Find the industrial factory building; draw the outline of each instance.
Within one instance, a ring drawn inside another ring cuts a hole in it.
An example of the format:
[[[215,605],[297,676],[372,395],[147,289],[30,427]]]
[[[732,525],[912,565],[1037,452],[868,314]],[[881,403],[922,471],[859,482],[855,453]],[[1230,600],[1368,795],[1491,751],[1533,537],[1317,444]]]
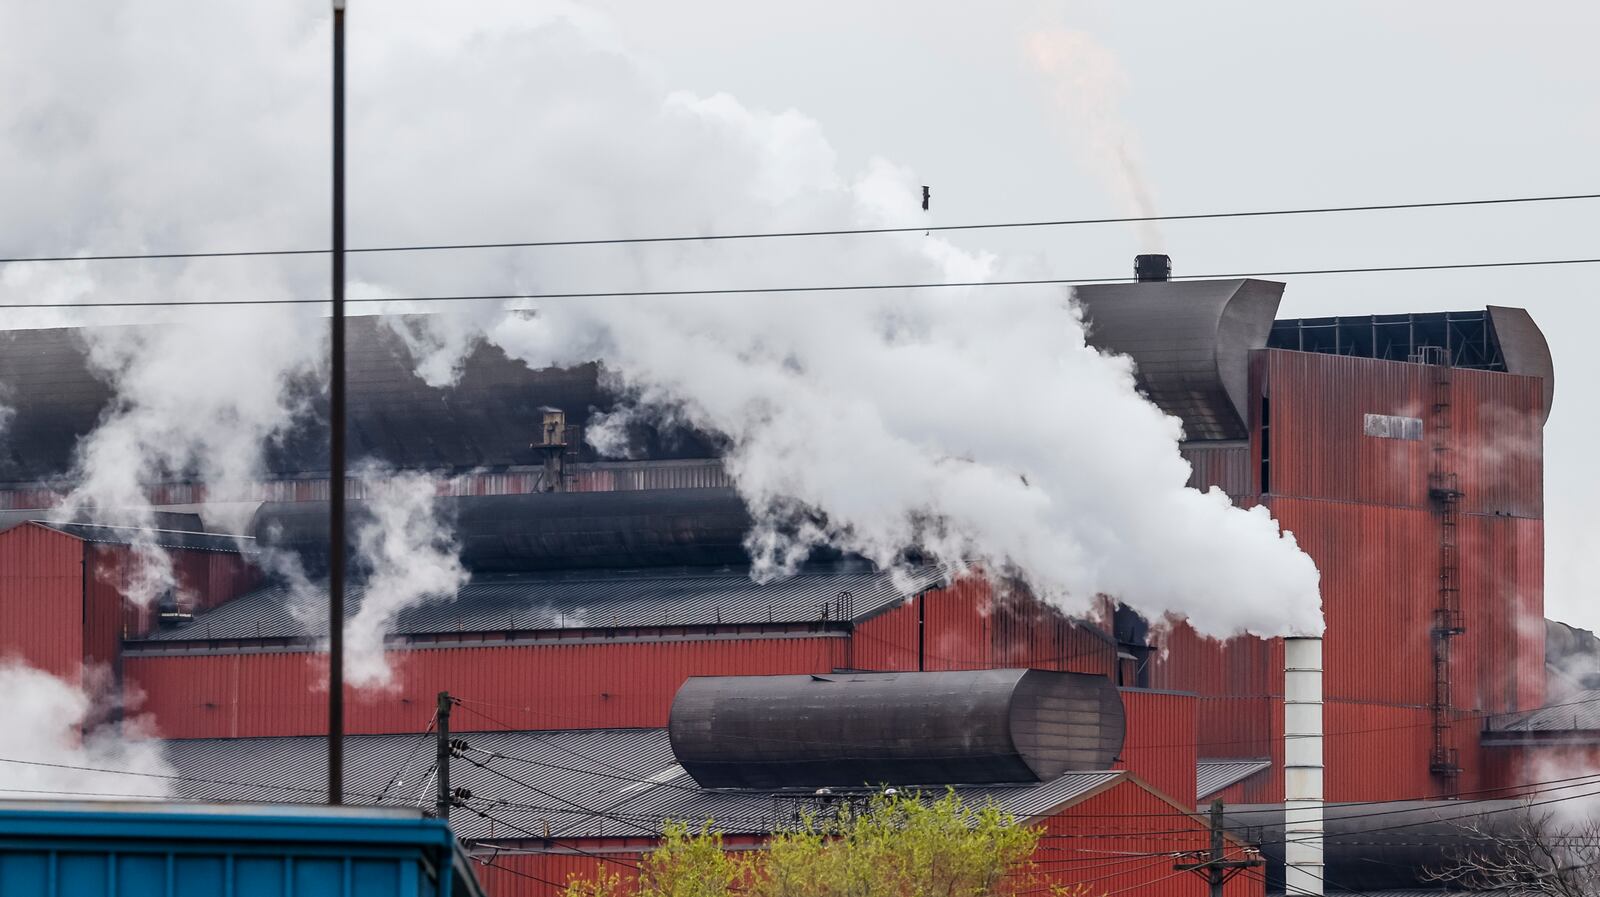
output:
[[[921,567],[898,577],[851,556],[817,556],[794,578],[753,583],[742,541],[750,523],[710,438],[691,433],[634,432],[633,461],[600,460],[582,439],[590,418],[613,403],[596,368],[532,371],[482,346],[457,387],[439,392],[414,379],[389,329],[372,318],[351,321],[349,438],[353,455],[452,475],[448,504],[472,578],[456,600],[403,612],[389,638],[394,687],[347,695],[352,799],[416,805],[433,756],[424,745],[441,691],[454,696],[455,782],[471,793],[453,813],[491,895],[554,895],[570,874],[634,862],[668,819],[717,820],[735,843],[751,843],[802,813],[877,785],[958,790],[1045,826],[1041,863],[1061,882],[1085,881],[1093,894],[1202,895],[1207,883],[1175,866],[1210,843],[1200,804],[1271,805],[1285,801],[1284,641],[1201,638],[1181,622],[1145,620],[1108,600],[1094,618],[1069,617],[1012,584]],[[1271,512],[1318,564],[1327,626],[1324,649],[1325,799],[1337,803],[1504,798],[1537,792],[1549,759],[1590,762],[1600,753],[1600,726],[1583,690],[1547,698],[1544,604],[1542,430],[1555,396],[1551,359],[1542,333],[1523,309],[1278,320],[1283,285],[1259,279],[1105,285],[1078,289],[1096,347],[1132,356],[1148,398],[1183,422],[1192,485]],[[170,743],[182,798],[310,801],[324,777],[325,666],[292,593],[257,564],[259,552],[294,548],[314,570],[327,545],[326,434],[311,426],[275,449],[235,532],[207,509],[204,489],[184,482],[152,487],[181,587],[149,610],[119,600],[133,534],[100,521],[49,522],[50,481],[68,471],[75,440],[94,427],[109,397],[70,330],[0,333],[0,381],[16,410],[0,466],[0,652],[65,677],[106,676]],[[1352,844],[1382,840],[1382,824],[1342,823],[1330,807],[1327,890],[1424,887],[1412,852],[1377,870],[1350,862]],[[1259,807],[1226,840],[1228,857],[1268,859],[1225,885],[1237,897],[1282,889],[1282,819]]]

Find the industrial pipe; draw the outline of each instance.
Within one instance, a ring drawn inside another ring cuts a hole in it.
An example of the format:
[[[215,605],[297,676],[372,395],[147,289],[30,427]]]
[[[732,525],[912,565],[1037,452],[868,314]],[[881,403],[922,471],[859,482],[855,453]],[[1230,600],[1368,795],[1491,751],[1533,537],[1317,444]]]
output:
[[[1322,640],[1318,637],[1285,638],[1284,719],[1285,744],[1284,777],[1284,845],[1286,894],[1302,897],[1323,895],[1324,881],[1323,809],[1324,783],[1322,672]]]

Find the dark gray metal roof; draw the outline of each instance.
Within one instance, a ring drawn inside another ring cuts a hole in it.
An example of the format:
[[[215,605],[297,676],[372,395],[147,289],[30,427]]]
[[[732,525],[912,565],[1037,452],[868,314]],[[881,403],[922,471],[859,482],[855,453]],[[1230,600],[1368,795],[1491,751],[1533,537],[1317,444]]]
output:
[[[1187,440],[1247,439],[1248,353],[1265,346],[1284,287],[1281,283],[1236,278],[1228,280],[1102,284],[1077,287],[1076,294],[1089,325],[1088,342],[1097,348],[1130,356],[1135,363],[1138,383],[1158,407],[1183,421]]]
[[[744,543],[753,523],[738,493],[732,488],[662,489],[448,496],[440,498],[435,508],[450,525],[464,565],[475,572],[517,572],[584,567],[617,569],[656,566],[718,566],[748,564],[749,553]],[[263,545],[294,551],[310,569],[324,570],[329,538],[329,514],[326,502],[276,502],[260,506],[250,528]],[[348,506],[353,520],[366,514],[366,503],[357,499]],[[349,533],[351,550],[355,551],[356,531]]]
[[[1484,734],[1486,741],[1503,736],[1589,732],[1600,735],[1600,690],[1583,690],[1563,697],[1558,703],[1528,711],[1493,716],[1489,720]]]
[[[793,623],[867,618],[897,604],[906,596],[891,573],[875,570],[864,562],[853,561],[807,571],[764,585],[752,580],[746,568],[661,568],[638,571],[590,571],[559,573],[492,574],[475,576],[453,600],[402,611],[391,632],[400,635],[522,630],[696,626],[720,624]],[[303,637],[307,627],[291,613],[289,589],[279,584],[266,586],[199,616],[186,625],[153,633],[148,640],[157,642]],[[944,581],[937,568],[921,568],[903,581],[915,593]],[[348,614],[356,614],[364,597],[363,586],[352,583],[347,599]]]
[[[1271,767],[1270,759],[1202,758],[1197,761],[1196,796],[1197,800],[1202,800]]]
[[[551,837],[636,837],[659,834],[663,820],[714,821],[728,833],[764,833],[793,823],[801,811],[817,809],[823,798],[809,792],[702,790],[676,765],[664,728],[465,733],[468,750],[451,764],[451,785],[472,791],[469,809],[456,809],[452,821],[461,837],[475,841]],[[178,799],[319,802],[325,785],[326,741],[319,737],[180,740],[167,742],[165,754],[179,777],[172,783]],[[434,750],[432,735],[349,736],[346,740],[346,789],[351,803],[372,803],[380,792],[388,806],[432,805],[432,783],[426,781]],[[978,803],[991,798],[1004,810],[1024,819],[1045,814],[1126,778],[1126,771],[1071,772],[1047,783],[1027,786],[957,788],[962,797]]]
[[[352,316],[347,330],[348,434],[351,458],[376,457],[398,467],[460,471],[541,463],[530,444],[540,429],[544,405],[564,409],[569,424],[584,427],[592,411],[609,407],[614,399],[601,387],[596,365],[534,371],[492,346],[482,345],[468,357],[460,382],[450,389],[436,390],[414,376],[399,340],[382,317]],[[16,413],[0,446],[0,482],[29,483],[68,473],[77,440],[95,426],[112,398],[107,385],[89,368],[82,329],[0,330],[0,393]],[[268,451],[267,469],[274,476],[327,472],[326,400],[320,388],[300,383],[313,408],[306,421]],[[665,439],[643,428],[632,434],[636,457],[663,458],[709,457],[714,454],[703,438],[686,431]],[[577,449],[586,459],[594,453],[581,445]]]
[[[766,788],[961,783],[1028,783],[1052,780],[1064,772],[1106,769],[1121,751],[1125,732],[1124,710],[1115,685],[1105,676],[1031,669],[989,669],[933,672],[866,672],[823,675],[716,676],[691,678],[677,691],[668,725],[676,756],[697,783],[710,787]]]
[[[147,539],[152,544],[165,548],[250,554],[254,549],[255,539],[214,533],[157,529],[145,530],[133,527],[78,523],[56,523],[40,518],[49,512],[33,512],[8,519],[0,517],[0,532],[16,526],[31,523],[89,542],[106,544],[129,545]]]

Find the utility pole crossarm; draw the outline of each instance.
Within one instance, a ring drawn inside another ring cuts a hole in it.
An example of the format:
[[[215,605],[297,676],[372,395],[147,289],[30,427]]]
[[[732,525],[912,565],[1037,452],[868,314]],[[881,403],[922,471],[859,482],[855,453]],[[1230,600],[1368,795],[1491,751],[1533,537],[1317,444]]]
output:
[[[1219,798],[1212,802],[1210,809],[1210,841],[1209,854],[1205,860],[1175,864],[1174,870],[1193,872],[1205,879],[1210,887],[1210,897],[1222,897],[1223,885],[1245,869],[1264,865],[1260,858],[1227,859],[1223,817],[1223,803]]]

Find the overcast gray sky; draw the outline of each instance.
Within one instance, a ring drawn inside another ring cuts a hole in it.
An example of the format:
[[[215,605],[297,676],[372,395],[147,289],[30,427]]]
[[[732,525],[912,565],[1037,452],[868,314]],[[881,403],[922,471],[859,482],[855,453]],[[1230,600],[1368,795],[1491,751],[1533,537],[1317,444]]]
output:
[[[590,5],[664,88],[733,95],[747,108],[799,112],[819,123],[847,175],[885,157],[933,186],[934,220],[945,223],[1127,214],[1147,202],[1161,213],[1594,192],[1600,147],[1600,5],[1589,3],[979,3],[933,0],[914,3],[597,0]],[[12,90],[0,152],[0,233],[8,244],[46,250],[307,245],[324,233],[326,3],[151,3],[104,15],[90,7],[0,0],[0,74]],[[673,232],[686,226],[650,204],[644,173],[630,213],[522,220],[498,193],[493,173],[514,172],[515,148],[480,162],[460,149],[526,138],[496,121],[525,115],[491,90],[468,99],[437,83],[442,58],[456,86],[473,82],[478,35],[440,53],[428,26],[388,27],[401,41],[376,47],[374,20],[397,13],[377,0],[352,0],[352,157],[371,174],[353,176],[351,243]],[[955,242],[1025,254],[1061,277],[1125,276],[1135,252],[1159,246],[1180,274],[1599,256],[1600,201],[1533,206],[1163,224],[1158,234],[1117,226],[955,236]],[[1547,606],[1554,617],[1600,627],[1587,557],[1600,483],[1589,471],[1600,354],[1589,349],[1598,266],[1291,279],[1282,314],[1296,316],[1479,308],[1489,303],[1527,306],[1551,340],[1560,385],[1547,434]],[[267,280],[248,264],[184,269],[192,293],[262,293],[262,285],[308,288],[326,281],[319,265],[284,263]],[[160,265],[88,286],[48,282],[18,267],[0,271],[0,294],[151,295],[165,288]],[[555,99],[535,128],[580,108],[591,86],[530,62],[514,91]],[[441,5],[440,15],[479,16],[488,35],[514,4]],[[415,281],[468,290],[458,271],[435,266]],[[484,267],[481,286],[503,289],[509,269]],[[377,204],[361,177],[407,196]],[[449,127],[472,131],[454,143],[433,138]],[[490,173],[472,184],[459,173],[482,163]],[[369,112],[380,94],[406,101]],[[479,79],[488,88],[506,73],[490,68]]]
[[[1059,80],[1035,66],[1027,46],[1035,33],[1079,32],[1104,51],[1123,87],[1115,109],[1133,139],[1158,210],[1164,213],[1584,192],[1600,189],[1600,4],[1580,2],[1099,3],[867,3],[827,0],[803,4],[602,0],[627,38],[675,86],[698,91],[729,91],[751,105],[797,108],[822,122],[847,169],[876,154],[913,168],[934,186],[935,208],[942,222],[1112,215],[1127,211],[1117,188],[1086,155],[1077,111],[1058,103]],[[1591,456],[1600,438],[1600,352],[1593,347],[1600,311],[1600,265],[1562,268],[1291,278],[1281,314],[1299,316],[1469,309],[1492,303],[1527,306],[1550,340],[1558,378],[1557,403],[1546,431],[1547,607],[1552,616],[1599,627],[1593,557],[1600,487]],[[1600,255],[1600,201],[1539,206],[1164,224],[1161,233],[1178,274]],[[1140,243],[1131,226],[1018,232],[1002,242],[1048,256],[1048,267],[1064,276],[1123,275]]]

